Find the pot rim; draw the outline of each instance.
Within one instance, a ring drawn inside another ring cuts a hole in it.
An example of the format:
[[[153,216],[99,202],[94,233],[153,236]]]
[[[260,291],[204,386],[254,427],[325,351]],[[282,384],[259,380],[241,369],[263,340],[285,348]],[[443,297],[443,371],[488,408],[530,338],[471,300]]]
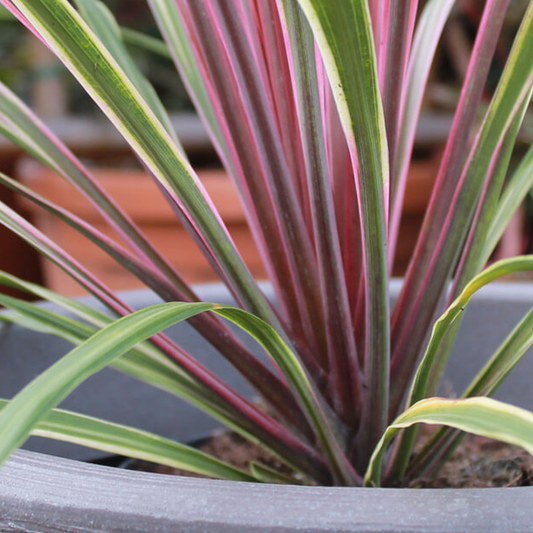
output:
[[[113,531],[127,522],[130,531],[175,531],[176,524],[180,524],[180,531],[271,531],[279,526],[281,531],[391,531],[391,525],[398,528],[393,531],[430,531],[436,527],[442,532],[471,531],[531,531],[533,487],[474,489],[400,489],[378,488],[314,487],[265,484],[194,478],[123,470],[44,455],[34,452],[18,451],[3,467],[0,477],[0,527],[7,508],[11,511],[10,523],[31,516],[33,521],[45,520],[46,527],[80,527],[79,520],[90,516],[91,530]],[[13,510],[23,514],[14,517]]]

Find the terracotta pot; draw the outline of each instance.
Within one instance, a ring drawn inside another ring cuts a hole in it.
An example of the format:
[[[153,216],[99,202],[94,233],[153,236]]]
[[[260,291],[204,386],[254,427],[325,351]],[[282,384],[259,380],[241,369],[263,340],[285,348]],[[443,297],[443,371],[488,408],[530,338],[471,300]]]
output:
[[[348,532],[355,531],[378,532],[502,532],[533,531],[533,487],[492,489],[366,489],[301,487],[206,480],[119,470],[21,450],[0,470],[0,530],[27,532],[92,532],[97,531],[160,532]],[[111,370],[106,370],[90,380],[67,399],[63,406],[119,422],[128,423],[186,441],[216,427],[215,423],[189,406],[160,391],[144,386]],[[493,284],[482,291],[468,306],[446,377],[459,392],[506,335],[530,307],[533,300],[533,286],[526,284]],[[8,397],[42,368],[67,351],[68,345],[63,341],[14,327],[0,331],[0,354],[3,371],[0,375],[0,396]],[[179,325],[169,333],[239,391],[251,394],[215,353],[194,335],[188,325]],[[499,398],[529,408],[533,407],[533,389],[530,385],[533,372],[533,359],[525,357],[498,394]],[[198,288],[202,299],[228,302],[227,293],[218,284]],[[128,294],[127,300],[135,307],[142,307],[155,300],[148,292]],[[78,458],[94,458],[99,455],[85,450],[69,451],[63,448],[62,452]],[[29,444],[34,449],[60,452],[49,441],[47,449],[37,442]],[[393,298],[398,292],[399,282],[392,282]]]

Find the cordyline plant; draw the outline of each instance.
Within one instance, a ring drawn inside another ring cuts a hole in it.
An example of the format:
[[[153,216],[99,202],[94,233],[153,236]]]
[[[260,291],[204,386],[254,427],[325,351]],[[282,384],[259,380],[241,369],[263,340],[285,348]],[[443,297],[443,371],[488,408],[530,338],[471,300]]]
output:
[[[533,268],[533,256],[502,260],[482,272],[508,221],[533,184],[533,148],[527,153],[514,173],[507,177],[510,158],[533,88],[533,1],[529,5],[488,108],[481,101],[498,36],[510,0],[486,0],[457,108],[421,233],[396,305],[389,309],[389,282],[416,128],[429,71],[443,27],[454,6],[454,0],[430,0],[422,6],[413,0],[147,0],[165,43],[120,28],[105,5],[93,0],[48,0],[1,0],[3,5],[57,55],[122,134],[237,301],[239,308],[201,302],[179,273],[179,266],[167,262],[79,161],[5,86],[0,86],[0,130],[83,192],[119,236],[113,241],[76,216],[2,174],[1,181],[92,240],[167,302],[135,312],[64,250],[4,204],[0,208],[0,220],[73,277],[109,309],[106,314],[4,273],[1,282],[55,303],[71,313],[68,317],[5,295],[0,300],[9,309],[0,318],[67,338],[78,346],[4,405],[0,418],[0,460],[5,460],[32,432],[228,479],[349,485],[389,484],[435,471],[468,431],[518,444],[533,452],[533,413],[489,399],[532,343],[533,312],[529,313],[504,342],[458,400],[434,398],[465,307],[477,289],[509,273]],[[108,364],[190,401],[242,436],[268,449],[296,473],[289,479],[254,462],[248,474],[191,448],[142,431],[54,409],[82,381]],[[128,54],[124,39],[171,56],[225,166],[238,188],[248,221],[275,292],[277,308],[268,301],[247,268],[176,137],[159,99]],[[161,332],[185,318],[241,373],[261,397],[264,409],[242,397]],[[227,320],[249,332],[269,354],[271,366],[264,366],[229,329]],[[417,422],[442,425],[425,446],[413,453]]]

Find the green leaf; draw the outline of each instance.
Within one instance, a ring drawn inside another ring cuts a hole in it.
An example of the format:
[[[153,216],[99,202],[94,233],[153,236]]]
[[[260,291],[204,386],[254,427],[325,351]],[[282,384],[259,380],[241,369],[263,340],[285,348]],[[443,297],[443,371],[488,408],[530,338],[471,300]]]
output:
[[[172,325],[206,311],[213,311],[244,329],[268,351],[280,367],[299,399],[317,435],[327,457],[337,476],[347,484],[358,482],[357,477],[341,450],[329,425],[312,385],[297,358],[272,327],[256,317],[238,308],[206,303],[188,303],[178,302],[152,306],[122,318],[96,333],[84,343],[73,350],[43,373],[21,391],[0,415],[0,462],[5,461],[10,454],[25,441],[30,430],[50,409],[55,407],[83,381],[117,359],[137,344]]]
[[[117,321],[95,335],[87,342],[76,348],[52,366],[22,390],[0,415],[0,433],[6,437],[1,439],[0,460],[4,461],[10,453],[24,442],[30,430],[51,408],[55,407],[83,381],[109,364],[133,347],[136,343],[146,339],[158,331],[153,322],[147,322],[146,316],[162,314],[160,308],[155,311],[149,308],[136,314]],[[175,322],[188,318],[194,313],[190,306],[183,304],[169,304],[174,306],[173,313]],[[197,312],[214,308],[212,304],[195,304]],[[131,324],[128,336],[123,333],[124,329],[122,325],[125,320]],[[173,322],[168,319],[160,325],[162,330]]]
[[[406,404],[409,407],[426,397],[428,385],[436,367],[444,371],[449,351],[445,352],[441,350],[443,341],[446,340],[450,348],[453,344],[454,337],[457,333],[454,323],[460,319],[468,304],[476,292],[493,281],[514,272],[533,270],[533,256],[521,256],[516,258],[506,259],[498,262],[483,271],[470,282],[435,323],[432,332],[429,342],[423,357],[417,369]],[[402,435],[394,461],[392,469],[392,476],[396,479],[403,477],[409,460],[416,435],[417,429],[413,428],[408,430]]]
[[[451,325],[462,313],[473,296],[478,290],[497,279],[512,273],[529,270],[533,270],[533,255],[505,259],[497,262],[483,271],[470,282],[439,319],[435,322],[428,346],[418,368],[409,396],[408,405],[411,405],[424,397],[428,381],[435,362],[435,357],[439,352],[439,346]]]
[[[492,396],[503,383],[511,372],[533,344],[533,310],[530,310],[502,343],[491,358],[478,373],[463,393],[462,398],[478,396]],[[420,473],[434,472],[460,443],[465,434],[447,428],[442,428],[429,439],[409,464],[409,475]],[[406,464],[400,472],[402,478]],[[406,434],[414,430],[408,429]]]
[[[511,371],[526,353],[533,344],[533,309],[526,314],[526,315],[503,342],[486,364],[475,377],[464,392],[462,397],[467,397],[483,395],[491,396],[496,392]]]
[[[488,398],[474,398],[455,400],[440,398],[432,398],[420,401],[401,414],[388,428],[373,453],[364,480],[365,486],[378,486],[380,482],[382,460],[387,447],[398,432],[415,424],[420,423],[444,425],[478,435],[495,439],[525,448],[529,453],[533,454],[533,413],[523,409]]]
[[[131,376],[183,399],[191,403],[245,438],[257,443],[261,440],[250,426],[246,424],[243,415],[193,375],[178,365],[156,346],[149,342],[142,342],[111,363],[113,367]],[[77,345],[82,343],[97,331],[95,328],[62,314],[54,312],[44,307],[6,296],[0,294],[0,303],[15,311],[3,310],[0,314],[0,321],[14,323],[41,332],[55,335]],[[113,318],[78,301],[69,299],[37,285],[22,281],[15,277],[0,271],[0,283],[31,294],[56,304],[66,311],[70,312],[98,328],[102,328],[111,323]]]
[[[113,367],[133,377],[165,391],[189,402],[245,438],[257,443],[262,439],[243,421],[243,415],[191,374],[178,365],[156,346],[149,342],[142,342],[111,363]],[[13,311],[3,310],[0,314],[0,321],[17,324],[39,332],[55,335],[77,345],[81,344],[97,331],[91,326],[45,308],[11,297],[0,295],[0,303]],[[17,279],[0,271],[0,283],[13,287],[19,290],[25,290],[56,304],[101,328],[111,323],[114,319],[79,302],[65,298],[38,286]]]
[[[181,444],[149,432],[64,410],[55,409],[50,411],[31,431],[31,435],[85,446],[110,453],[148,461],[211,477],[241,481],[254,481],[258,479],[209,455],[189,446]],[[0,412],[9,405],[10,401],[0,399]]]
[[[114,367],[136,378],[179,396],[190,399],[190,393],[202,394],[202,386],[198,383],[154,346],[144,343],[139,345],[112,363]],[[82,343],[96,333],[98,329],[79,321],[41,306],[0,294],[0,304],[16,312],[10,312],[3,310],[0,314],[0,321],[15,323],[33,330],[55,335],[77,345]],[[98,321],[104,326],[114,321],[111,317],[106,317],[105,321]]]

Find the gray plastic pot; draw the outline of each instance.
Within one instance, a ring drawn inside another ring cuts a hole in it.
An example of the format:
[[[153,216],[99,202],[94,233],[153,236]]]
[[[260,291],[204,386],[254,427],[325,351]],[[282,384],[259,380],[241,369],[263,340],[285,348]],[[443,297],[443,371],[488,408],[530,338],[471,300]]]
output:
[[[25,450],[17,452],[0,472],[0,531],[33,532],[70,532],[117,531],[140,532],[319,531],[338,532],[349,531],[396,532],[433,531],[446,532],[533,531],[533,488],[477,489],[373,489],[319,488],[254,484],[187,478],[121,470],[71,460],[76,459],[91,460],[100,456],[97,452],[44,440],[30,439]],[[109,369],[90,379],[64,402],[63,407],[150,430],[180,440],[192,440],[217,428],[216,423],[183,402]],[[525,284],[494,284],[482,291],[469,306],[450,363],[447,377],[458,392],[533,303],[533,286]],[[68,350],[69,346],[62,341],[15,327],[4,327],[0,331],[0,397],[9,397],[39,372]],[[225,363],[186,324],[168,330],[170,334],[244,394],[252,394]],[[533,408],[533,389],[530,385],[533,374],[533,359],[527,355],[498,394],[499,398],[527,408]],[[206,285],[198,290],[207,301],[227,302],[229,297],[220,285]],[[140,307],[156,301],[150,294],[136,292],[125,296],[133,306]],[[397,294],[399,284],[393,281],[392,294]],[[35,451],[61,455],[70,459],[49,456]]]

